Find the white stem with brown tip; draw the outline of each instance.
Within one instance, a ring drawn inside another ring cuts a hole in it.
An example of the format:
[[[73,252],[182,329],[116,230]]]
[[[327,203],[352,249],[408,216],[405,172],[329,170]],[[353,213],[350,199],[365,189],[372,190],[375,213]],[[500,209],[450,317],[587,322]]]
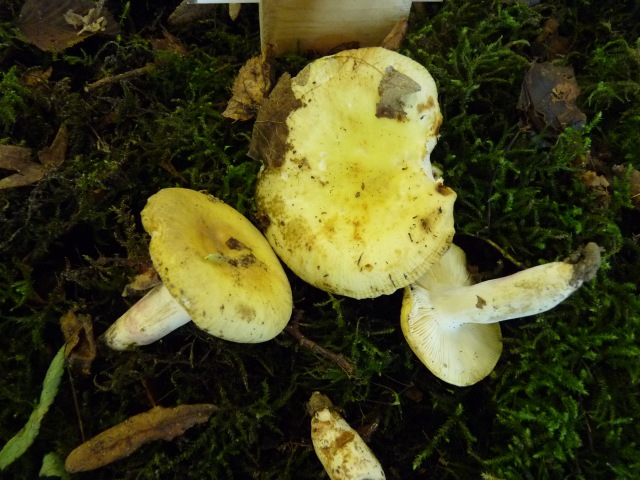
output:
[[[160,284],[151,290],[117,320],[103,335],[103,340],[108,347],[117,350],[124,350],[133,346],[147,345],[158,340],[191,320],[186,310],[173,298],[164,284]]]
[[[493,323],[533,315],[549,310],[567,298],[585,282],[594,276],[600,263],[600,252],[597,244],[591,243],[573,257],[564,262],[554,262],[534,267],[506,277],[485,281],[474,285],[457,287],[431,294],[431,308],[438,312],[438,318],[448,318],[447,323],[455,327],[465,323]]]

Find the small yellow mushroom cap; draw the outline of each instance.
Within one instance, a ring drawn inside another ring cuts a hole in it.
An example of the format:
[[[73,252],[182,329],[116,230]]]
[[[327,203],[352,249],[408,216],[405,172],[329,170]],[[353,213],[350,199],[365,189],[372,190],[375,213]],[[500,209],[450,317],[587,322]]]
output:
[[[362,48],[315,60],[294,78],[283,77],[260,109],[253,133],[250,156],[263,162],[256,189],[256,202],[265,222],[265,236],[280,258],[303,280],[323,290],[356,298],[369,298],[391,293],[414,281],[439,259],[450,243],[454,232],[453,217],[454,192],[433,177],[429,156],[435,146],[442,117],[439,109],[435,83],[426,68],[409,58],[382,48]]]
[[[155,268],[172,297],[182,305],[197,326],[213,336],[235,342],[256,343],[272,339],[284,329],[292,313],[292,293],[287,277],[277,257],[259,230],[237,211],[215,197],[184,188],[166,188],[150,197],[141,215],[144,228],[151,236],[149,251]]]

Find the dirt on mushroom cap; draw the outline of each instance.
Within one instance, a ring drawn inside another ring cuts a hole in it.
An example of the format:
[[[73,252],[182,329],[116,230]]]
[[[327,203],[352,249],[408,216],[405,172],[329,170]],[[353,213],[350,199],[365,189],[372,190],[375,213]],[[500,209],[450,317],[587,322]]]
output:
[[[191,190],[179,188],[167,188],[151,196],[142,214],[143,226],[151,234],[150,252],[155,268],[172,296],[186,309],[192,319],[200,328],[217,337],[236,342],[255,343],[269,340],[282,331],[292,313],[292,295],[288,280],[275,254],[260,232],[240,213],[216,198]]]

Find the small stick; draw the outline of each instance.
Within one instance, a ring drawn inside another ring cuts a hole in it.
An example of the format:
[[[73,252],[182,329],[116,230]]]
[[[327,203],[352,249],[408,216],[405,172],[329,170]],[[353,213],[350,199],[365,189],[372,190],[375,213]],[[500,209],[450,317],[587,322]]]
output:
[[[307,338],[301,333],[299,325],[301,319],[305,318],[304,311],[296,309],[290,323],[285,327],[285,331],[297,340],[299,345],[312,351],[312,352],[329,360],[336,364],[348,374],[351,375],[355,369],[355,366],[343,355],[332,352]]]
[[[80,411],[79,404],[75,387],[74,380],[69,367],[67,366],[66,370],[70,381],[71,391],[75,410],[76,416],[78,423],[82,442],[86,441],[85,431],[84,430],[81,412]]]
[[[126,80],[140,76],[150,72],[155,69],[155,65],[152,63],[147,63],[145,66],[135,69],[119,74],[103,78],[95,82],[88,84],[84,87],[85,92],[89,92],[103,86],[112,84],[117,83],[121,81]]]

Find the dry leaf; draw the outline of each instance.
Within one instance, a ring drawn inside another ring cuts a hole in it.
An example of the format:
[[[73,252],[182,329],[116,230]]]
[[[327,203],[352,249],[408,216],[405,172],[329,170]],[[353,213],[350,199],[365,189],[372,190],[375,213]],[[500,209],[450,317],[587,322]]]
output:
[[[557,133],[568,127],[579,128],[586,122],[586,115],[577,107],[576,102],[580,90],[575,77],[573,66],[557,66],[550,63],[534,63],[526,74],[521,89],[520,97],[516,108],[523,111],[530,122],[540,131],[550,128]]]
[[[31,185],[39,181],[50,171],[58,167],[63,163],[68,141],[69,135],[67,127],[62,124],[51,146],[44,149],[38,152],[38,157],[41,163],[37,163],[31,160],[32,156],[32,150],[25,147],[6,145],[0,145],[0,168],[17,172],[4,178],[0,179],[0,189],[12,188]]]
[[[607,188],[611,185],[604,175],[598,175],[594,170],[584,170],[581,175],[581,179],[584,185],[595,194],[599,203],[605,207],[609,205],[611,198]]]
[[[119,32],[119,28],[113,16],[101,6],[104,0],[95,1],[83,0],[26,0],[22,8],[17,26],[28,42],[45,51],[60,51],[72,46],[97,32],[103,32],[109,35],[115,35]]]
[[[268,167],[277,167],[281,165],[287,146],[287,140],[289,132],[286,121],[291,111],[302,107],[302,102],[293,95],[291,75],[285,72],[280,78],[270,94],[262,104],[258,112],[248,152],[249,157],[258,161],[264,161]],[[262,222],[268,221],[267,217],[258,220]]]
[[[398,51],[405,37],[407,31],[408,25],[408,16],[396,22],[391,31],[387,35],[382,42],[381,46],[386,49],[394,51]]]
[[[380,100],[376,105],[376,117],[396,119],[401,121],[406,118],[406,113],[404,110],[404,104],[402,98],[406,95],[419,91],[421,89],[420,85],[408,76],[397,71],[391,66],[387,67],[378,87],[378,92],[380,96]]]
[[[173,53],[177,54],[181,56],[185,56],[189,53],[181,42],[179,38],[164,30],[162,39],[151,39],[150,42],[155,52],[160,51],[164,51]]]
[[[254,117],[260,105],[268,94],[272,87],[274,77],[273,58],[273,50],[271,46],[267,46],[262,55],[251,58],[246,63],[240,70],[234,82],[232,89],[232,96],[222,116],[235,120],[248,120]]]
[[[194,425],[206,422],[211,415],[219,408],[211,404],[194,404],[167,408],[158,406],[146,412],[136,415],[113,427],[101,433],[79,446],[70,453],[65,462],[65,469],[71,473],[94,470],[128,456],[145,444],[160,439],[169,441],[178,436]]]
[[[51,76],[52,72],[52,67],[49,67],[45,70],[39,67],[34,67],[29,69],[28,69],[22,77],[23,85],[40,91],[44,91],[47,86],[48,88],[48,82]]]
[[[71,368],[78,371],[84,375],[89,375],[92,363],[96,356],[96,346],[93,333],[93,328],[91,316],[83,314],[76,314],[77,309],[72,309],[60,318],[61,328],[66,341],[65,348],[65,357],[69,362]]]
[[[69,138],[69,133],[67,127],[63,124],[59,129],[54,140],[50,146],[43,149],[38,153],[38,157],[41,163],[49,170],[61,166],[64,161]]]
[[[155,269],[152,267],[142,273],[137,275],[132,282],[126,285],[121,296],[126,297],[142,291],[148,290],[161,283],[161,280]]]

